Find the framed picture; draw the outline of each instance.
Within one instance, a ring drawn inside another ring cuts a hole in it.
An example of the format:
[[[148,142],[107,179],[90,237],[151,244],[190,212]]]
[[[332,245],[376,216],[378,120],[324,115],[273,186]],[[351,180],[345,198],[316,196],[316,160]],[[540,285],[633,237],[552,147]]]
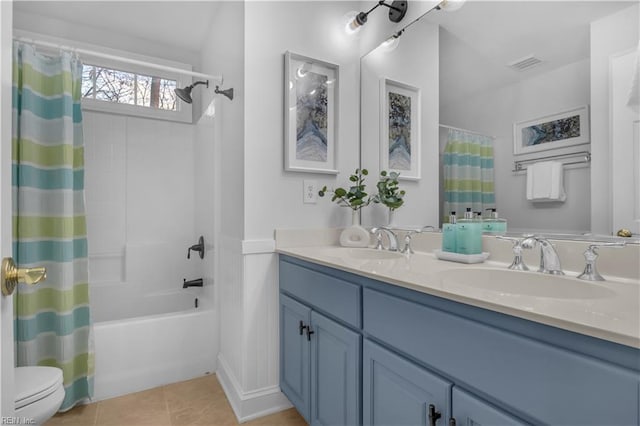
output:
[[[569,110],[531,120],[514,123],[514,155],[518,155],[568,147],[578,145],[590,143],[589,106],[581,106]]]
[[[395,171],[399,173],[399,179],[412,180],[419,180],[421,176],[420,171],[421,125],[420,121],[421,97],[421,92],[419,88],[382,77],[380,81],[380,164],[381,170]]]
[[[285,55],[284,104],[285,130],[284,145],[284,166],[286,171],[337,174],[336,153],[338,129],[338,97],[339,69],[338,65],[303,56],[287,51]]]

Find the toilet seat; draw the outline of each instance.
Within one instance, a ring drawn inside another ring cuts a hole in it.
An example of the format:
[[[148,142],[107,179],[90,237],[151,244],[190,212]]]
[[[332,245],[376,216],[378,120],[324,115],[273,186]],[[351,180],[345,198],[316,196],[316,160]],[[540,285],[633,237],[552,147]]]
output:
[[[30,366],[32,367],[19,367],[15,368],[15,388],[16,392],[15,405],[15,409],[18,410],[45,398],[54,393],[59,389],[63,389],[63,379],[62,370],[52,367]]]

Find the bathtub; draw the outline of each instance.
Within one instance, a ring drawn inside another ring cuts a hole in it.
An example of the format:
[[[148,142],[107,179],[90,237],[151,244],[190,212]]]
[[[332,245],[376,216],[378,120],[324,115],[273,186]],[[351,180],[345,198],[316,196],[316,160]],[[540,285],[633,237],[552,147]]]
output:
[[[108,309],[109,292],[99,290],[92,292],[92,298],[100,298],[94,311],[95,377],[94,400],[101,400],[193,378],[215,371],[217,334],[216,317],[211,301],[201,297],[202,291],[178,291],[127,298],[127,302],[115,303]]]

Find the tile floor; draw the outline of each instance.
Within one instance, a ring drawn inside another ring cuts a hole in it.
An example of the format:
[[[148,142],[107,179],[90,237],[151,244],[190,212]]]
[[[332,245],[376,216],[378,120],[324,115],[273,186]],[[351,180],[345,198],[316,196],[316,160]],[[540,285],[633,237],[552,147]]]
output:
[[[135,426],[142,425],[163,426],[238,425],[235,415],[215,375],[208,375],[200,378],[168,385],[128,395],[77,407],[65,413],[58,414],[48,421],[45,426],[71,425],[76,426]],[[307,426],[304,420],[294,408],[254,420],[242,425],[280,426]]]

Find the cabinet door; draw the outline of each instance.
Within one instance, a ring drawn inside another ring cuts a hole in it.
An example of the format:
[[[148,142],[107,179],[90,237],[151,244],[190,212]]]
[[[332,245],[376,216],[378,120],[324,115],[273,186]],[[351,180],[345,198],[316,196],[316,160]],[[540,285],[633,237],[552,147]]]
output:
[[[360,425],[360,380],[361,362],[360,335],[316,312],[311,313],[311,425]]]
[[[435,375],[370,341],[365,340],[363,346],[363,425],[446,425],[450,415],[450,401],[451,383]],[[430,418],[430,405],[437,413]]]
[[[310,356],[309,343],[307,337],[306,328],[310,323],[311,309],[282,294],[280,298],[280,385],[283,392],[304,418],[309,422],[310,416]]]
[[[452,394],[452,412],[457,426],[478,425],[522,425],[526,424],[493,406],[490,405],[470,394],[463,391],[454,386]]]

